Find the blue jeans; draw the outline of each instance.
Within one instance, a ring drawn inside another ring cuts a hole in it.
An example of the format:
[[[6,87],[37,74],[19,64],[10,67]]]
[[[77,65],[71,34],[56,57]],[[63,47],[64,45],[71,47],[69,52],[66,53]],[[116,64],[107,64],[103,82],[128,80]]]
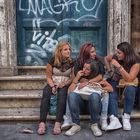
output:
[[[70,110],[73,123],[78,124],[76,125],[80,125],[80,121],[79,117],[80,113],[81,110],[85,109],[86,105],[85,107],[86,104],[85,104],[87,101],[89,110],[91,117],[91,123],[98,123],[99,121],[101,109],[101,96],[97,93],[92,93],[89,98],[88,100],[85,100],[80,96],[81,95],[74,92],[73,92],[69,94],[68,99],[69,106]]]
[[[106,93],[102,98],[102,103],[101,116],[103,117],[107,117],[108,111],[109,97],[109,93]]]
[[[65,115],[70,118],[71,118],[71,113],[70,112],[68,100],[66,102],[66,110]]]
[[[133,107],[135,99],[136,91],[137,91],[137,87],[131,86],[129,86],[125,88],[123,93],[124,95],[124,109],[123,113],[131,114]],[[112,86],[114,90],[114,91],[109,94],[109,115],[113,115],[117,116],[118,114],[118,96],[117,87],[115,87],[119,84],[117,82],[113,81],[109,81]]]
[[[109,93],[108,93],[104,95],[101,100],[102,105],[101,114],[102,117],[107,117],[108,113],[108,109],[109,97]],[[67,99],[66,107],[66,111],[65,115],[69,118],[71,119],[71,115],[69,107],[68,101]]]

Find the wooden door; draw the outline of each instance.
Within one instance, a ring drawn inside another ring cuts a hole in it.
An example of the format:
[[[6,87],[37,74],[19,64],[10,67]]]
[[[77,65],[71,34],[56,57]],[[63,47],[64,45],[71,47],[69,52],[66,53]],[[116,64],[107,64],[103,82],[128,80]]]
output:
[[[106,55],[107,49],[107,0],[17,0],[16,6],[17,14],[17,39],[18,45],[17,43],[18,49],[18,65],[46,65],[48,61],[52,55],[59,41],[65,40],[69,41],[72,46],[73,50],[72,57],[76,58],[79,51],[79,47],[84,43],[89,42],[96,44],[97,53],[102,56]]]

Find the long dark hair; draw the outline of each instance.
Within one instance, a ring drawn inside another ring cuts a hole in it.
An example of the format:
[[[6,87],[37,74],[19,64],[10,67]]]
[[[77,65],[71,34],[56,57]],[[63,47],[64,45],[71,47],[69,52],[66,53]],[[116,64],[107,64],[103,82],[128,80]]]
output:
[[[89,60],[86,60],[84,64],[87,63],[85,64],[90,64],[91,70],[90,75],[88,77],[89,79],[92,78],[96,77],[99,73],[99,65],[97,61],[92,59],[87,59]]]
[[[81,46],[79,54],[77,58],[77,63],[80,69],[82,69],[84,64],[86,61],[86,60],[90,59],[90,51],[92,47],[96,48],[95,47],[92,43],[86,43]]]
[[[125,56],[124,60],[122,61],[124,62],[126,66],[131,66],[137,62],[138,62],[138,58],[139,59],[135,52],[134,51],[133,47],[127,42],[123,42],[119,44],[118,43],[117,49],[121,50],[123,52]]]

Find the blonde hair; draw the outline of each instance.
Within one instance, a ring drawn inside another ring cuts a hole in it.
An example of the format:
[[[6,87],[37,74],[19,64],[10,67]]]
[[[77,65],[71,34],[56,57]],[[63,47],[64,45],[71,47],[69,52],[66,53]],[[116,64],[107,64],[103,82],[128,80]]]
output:
[[[54,61],[54,65],[59,65],[57,66],[61,65],[62,59],[62,53],[61,52],[64,46],[66,45],[70,46],[69,47],[71,51],[71,46],[68,42],[64,41],[63,42],[59,42],[55,51],[55,56],[54,54],[55,60]],[[71,60],[71,58],[68,59]]]

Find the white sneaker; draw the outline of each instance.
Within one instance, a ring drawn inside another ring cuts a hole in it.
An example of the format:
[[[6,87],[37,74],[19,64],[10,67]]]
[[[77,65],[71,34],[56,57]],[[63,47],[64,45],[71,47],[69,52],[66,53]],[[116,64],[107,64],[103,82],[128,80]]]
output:
[[[106,130],[106,129],[108,125],[107,121],[107,117],[101,117],[100,120],[101,128],[102,130]]]
[[[110,123],[107,127],[106,129],[107,131],[112,130],[118,129],[122,127],[122,126],[118,118],[113,115],[111,115],[110,118]]]
[[[63,119],[64,117],[64,121],[61,127],[62,130],[66,130],[70,128],[71,127],[73,123],[71,117],[64,115]]]
[[[123,129],[124,130],[131,130],[130,117],[130,115],[125,113],[124,114],[122,117]]]
[[[65,135],[70,136],[74,135],[75,134],[81,130],[81,127],[79,125],[75,124],[71,127],[72,128],[65,132]]]
[[[96,136],[101,136],[102,134],[102,132],[99,128],[97,123],[91,125],[91,129],[95,137]]]

